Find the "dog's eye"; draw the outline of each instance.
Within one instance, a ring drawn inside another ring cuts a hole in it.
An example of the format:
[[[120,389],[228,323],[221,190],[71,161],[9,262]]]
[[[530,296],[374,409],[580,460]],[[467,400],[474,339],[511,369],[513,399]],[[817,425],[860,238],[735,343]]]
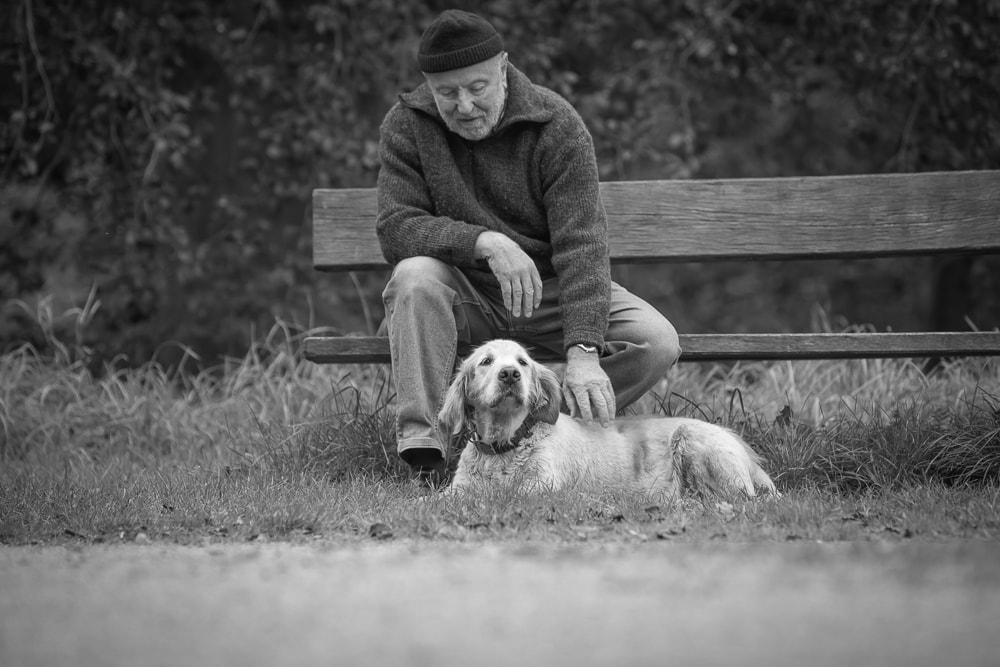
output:
[[[529,365],[528,364],[527,360],[523,358],[519,358],[518,360],[518,364],[523,367],[527,367]]]
[[[480,366],[488,366],[492,364],[493,360],[492,358],[487,356],[482,359],[480,363]]]

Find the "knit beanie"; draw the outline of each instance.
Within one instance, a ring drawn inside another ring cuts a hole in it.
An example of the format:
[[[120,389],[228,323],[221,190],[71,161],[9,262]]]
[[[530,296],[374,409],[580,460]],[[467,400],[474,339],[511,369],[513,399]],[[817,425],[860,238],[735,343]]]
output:
[[[460,10],[446,10],[439,15],[427,28],[422,35],[417,58],[419,70],[428,73],[438,73],[462,68],[479,63],[495,56],[503,51],[503,43],[500,36],[489,22],[480,16]]]

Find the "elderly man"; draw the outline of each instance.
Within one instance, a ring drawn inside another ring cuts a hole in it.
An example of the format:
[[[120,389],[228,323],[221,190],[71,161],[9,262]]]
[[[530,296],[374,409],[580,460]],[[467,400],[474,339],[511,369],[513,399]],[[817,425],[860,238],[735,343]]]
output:
[[[610,280],[607,221],[599,191],[596,158],[591,136],[576,111],[556,93],[534,84],[509,62],[500,36],[486,19],[466,12],[449,9],[438,16],[422,34],[417,60],[425,82],[392,106],[381,125],[377,231],[384,256],[395,268],[383,294],[398,404],[398,451],[424,485],[435,486],[441,482],[448,443],[438,441],[433,427],[455,364],[458,344],[474,345],[492,338],[506,337],[565,355],[564,401],[571,414],[608,426],[616,414],[655,384],[681,354],[675,329],[657,310]]]

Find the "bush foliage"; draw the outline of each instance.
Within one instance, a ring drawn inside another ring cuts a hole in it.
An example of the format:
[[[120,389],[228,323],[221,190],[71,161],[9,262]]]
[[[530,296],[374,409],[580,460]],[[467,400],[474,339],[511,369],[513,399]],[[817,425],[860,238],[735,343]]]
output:
[[[276,318],[353,330],[362,326],[358,298],[377,302],[379,276],[355,283],[343,276],[318,279],[310,267],[309,199],[314,187],[372,186],[377,172],[378,124],[398,92],[420,83],[412,58],[422,29],[447,3],[431,0],[400,3],[393,0],[237,0],[110,3],[99,0],[16,0],[3,9],[7,38],[0,45],[0,299],[29,299],[51,292],[66,306],[82,304],[95,286],[100,303],[90,343],[103,360],[121,354],[134,364],[156,357],[173,364],[185,354],[176,340],[204,355],[243,354],[254,337],[254,326],[266,328]],[[905,3],[802,0],[629,0],[615,3],[590,0],[488,1],[463,4],[490,17],[504,36],[513,63],[575,104],[594,134],[603,179],[763,176],[996,168],[1000,165],[1000,7],[991,0],[921,0]],[[757,267],[694,269],[672,273],[673,292],[652,296],[686,318],[680,323],[708,330],[719,309],[718,296],[686,293],[712,276],[743,283],[767,282]],[[32,323],[7,309],[0,334],[3,347],[33,339]],[[995,303],[984,296],[961,315],[994,327]],[[880,265],[864,274],[909,282],[913,265],[888,269]],[[985,271],[970,261],[963,270],[966,280]],[[767,311],[769,305],[748,304],[747,313]],[[927,288],[916,287],[914,298],[927,302]],[[779,320],[777,329],[800,326],[799,321]],[[902,329],[908,322],[880,322]]]

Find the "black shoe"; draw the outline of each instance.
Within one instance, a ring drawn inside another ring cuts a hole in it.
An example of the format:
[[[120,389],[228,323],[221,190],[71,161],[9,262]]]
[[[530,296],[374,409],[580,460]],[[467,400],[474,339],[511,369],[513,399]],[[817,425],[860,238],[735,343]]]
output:
[[[436,490],[443,486],[446,474],[446,462],[439,450],[433,449],[410,450],[406,456],[411,472],[411,481],[421,488]]]
[[[438,490],[443,486],[444,478],[444,462],[442,461],[439,466],[422,466],[411,468],[412,477],[411,478],[412,483],[421,488],[433,490]]]

